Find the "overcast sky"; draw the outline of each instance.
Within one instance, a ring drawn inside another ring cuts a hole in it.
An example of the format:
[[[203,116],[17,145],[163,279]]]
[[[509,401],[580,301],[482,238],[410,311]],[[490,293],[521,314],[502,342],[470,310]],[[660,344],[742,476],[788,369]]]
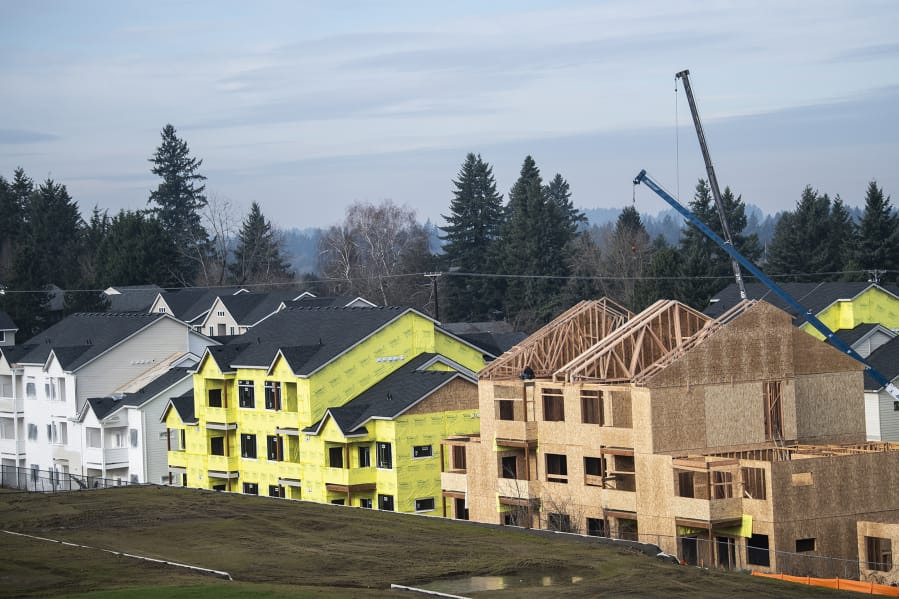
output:
[[[143,208],[156,181],[148,163],[166,123],[172,123],[202,163],[209,195],[229,199],[242,215],[255,199],[269,218],[282,227],[326,226],[340,221],[348,204],[390,199],[439,224],[448,209],[454,179],[467,152],[477,152],[492,165],[501,192],[507,194],[526,155],[533,155],[546,180],[558,172],[568,179],[578,208],[621,207],[632,202],[631,179],[643,168],[686,201],[704,169],[683,90],[675,91],[674,73],[688,67],[720,182],[768,212],[793,208],[806,184],[858,206],[872,177],[899,202],[899,3],[892,0],[659,1],[251,2],[89,2],[0,1],[0,174],[8,179],[19,165],[36,181],[49,177],[66,185],[86,216],[95,204],[102,209]],[[647,188],[636,191],[637,210],[652,215],[664,207]]]

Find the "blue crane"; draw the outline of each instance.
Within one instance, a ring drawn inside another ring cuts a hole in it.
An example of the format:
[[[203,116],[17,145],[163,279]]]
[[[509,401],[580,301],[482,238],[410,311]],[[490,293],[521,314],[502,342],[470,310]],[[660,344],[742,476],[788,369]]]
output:
[[[741,265],[800,315],[828,341],[838,349],[863,364],[868,375],[884,388],[895,400],[899,401],[899,389],[890,380],[875,369],[859,354],[841,339],[813,314],[766,275],[756,266],[742,255],[730,244],[726,242],[650,177],[644,168],[633,180],[635,186],[643,183],[653,191],[692,224],[724,250],[730,257]]]

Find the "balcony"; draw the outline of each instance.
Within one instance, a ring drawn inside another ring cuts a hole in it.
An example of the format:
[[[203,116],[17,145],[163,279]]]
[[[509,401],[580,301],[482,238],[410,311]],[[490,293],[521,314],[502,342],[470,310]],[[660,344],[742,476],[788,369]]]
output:
[[[237,411],[236,407],[221,408],[205,407],[203,409],[207,423],[231,423],[236,422],[236,415]]]
[[[105,449],[104,452],[105,463],[108,467],[114,465],[127,465],[129,461],[128,448],[121,448]]]
[[[540,485],[539,481],[530,481],[519,479],[497,478],[497,490],[500,497],[506,497],[518,499],[527,499],[539,495],[540,489]]]
[[[513,420],[502,420],[498,419],[495,421],[496,435],[496,439],[506,439],[518,441],[529,441],[536,442],[538,437],[537,430],[537,422],[533,421]]]
[[[184,451],[174,451],[170,450],[167,455],[167,462],[170,467],[178,467],[185,468],[187,467],[188,459],[187,453]]]
[[[463,472],[443,472],[441,475],[441,487],[443,491],[449,491],[463,493],[467,493],[467,475]]]
[[[709,522],[713,524],[741,520],[742,516],[742,499],[738,497],[719,499],[702,499],[678,497],[673,497],[673,504],[675,518]]]
[[[105,449],[88,447],[84,450],[83,457],[85,465],[98,468],[127,466],[129,460],[128,447]]]
[[[377,481],[377,472],[375,468],[324,468],[324,478],[329,489],[336,490],[362,490],[361,487],[373,489]]]
[[[7,455],[16,455],[18,458],[25,454],[25,440],[20,438],[21,439],[0,439],[0,453]]]
[[[631,512],[636,512],[636,493],[611,489],[602,490],[603,505],[606,509]]]
[[[235,472],[239,470],[239,464],[240,456],[229,456],[207,455],[207,471],[226,472]]]
[[[24,409],[24,401],[21,397],[14,399],[10,397],[0,397],[0,412],[12,413],[15,412],[21,413]]]

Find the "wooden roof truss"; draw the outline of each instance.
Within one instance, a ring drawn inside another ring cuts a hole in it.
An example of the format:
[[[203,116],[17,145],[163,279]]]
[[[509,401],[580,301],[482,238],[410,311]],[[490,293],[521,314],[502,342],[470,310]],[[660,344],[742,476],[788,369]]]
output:
[[[633,315],[626,309],[606,298],[598,300],[580,302],[492,362],[479,373],[480,379],[497,380],[517,379],[527,367],[533,371],[536,378],[549,378],[560,367],[581,355],[628,321]]]
[[[667,364],[682,352],[688,342],[704,328],[715,323],[711,318],[679,302],[668,300],[660,300],[608,335],[586,351],[580,354],[553,373],[553,379],[560,382],[600,382],[605,383],[632,382],[645,371],[660,363]]]

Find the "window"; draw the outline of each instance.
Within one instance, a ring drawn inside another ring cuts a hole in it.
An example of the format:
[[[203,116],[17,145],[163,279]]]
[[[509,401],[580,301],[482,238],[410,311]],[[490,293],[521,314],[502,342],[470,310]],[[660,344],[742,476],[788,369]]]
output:
[[[185,451],[185,431],[181,429],[167,429],[165,434],[167,439],[168,447],[169,451]]]
[[[279,485],[269,485],[268,496],[273,497],[281,498],[285,497],[283,487]]]
[[[765,470],[762,468],[742,468],[743,488],[743,494],[744,498],[766,500],[766,487]]]
[[[2,418],[0,421],[0,438],[5,439],[13,439],[15,436],[15,427],[14,422],[12,418]]]
[[[33,377],[29,377],[26,383],[26,397],[29,399],[34,399],[36,396],[36,385],[35,381]]]
[[[222,396],[222,389],[208,389],[208,406],[210,407],[219,408],[223,407]]]
[[[392,447],[390,443],[379,442],[376,444],[377,448],[377,467],[384,469],[392,469]]]
[[[343,468],[343,447],[336,446],[328,448],[329,464],[330,468]]]
[[[783,438],[782,390],[781,381],[771,381],[763,383],[763,397],[765,409],[764,415],[765,433],[766,440],[779,440]]]
[[[512,400],[497,400],[498,408],[498,419],[502,420],[511,421],[515,420],[514,403]]]
[[[808,552],[815,551],[815,538],[808,538],[804,539],[797,539],[795,544],[797,553],[804,552]]]
[[[639,527],[637,519],[627,518],[617,518],[618,528],[618,538],[624,540],[639,541]]]
[[[370,453],[370,446],[360,446],[358,450],[359,468],[366,468],[371,466]]]
[[[733,473],[728,471],[712,471],[712,499],[728,499],[733,497]]]
[[[888,572],[892,569],[891,539],[865,536],[867,569],[871,570]]]
[[[256,435],[252,434],[241,434],[241,457],[246,458],[255,459],[257,456]]]
[[[39,465],[35,464],[31,464],[31,476],[32,482],[37,482],[39,478]]]
[[[564,400],[562,390],[558,388],[545,388],[542,390],[544,421],[564,421]]]
[[[28,429],[27,436],[29,440],[37,440],[38,436],[38,430],[37,425],[33,423],[28,423]],[[99,441],[97,445],[99,447]],[[90,447],[92,445],[87,445]]]
[[[129,429],[130,445],[133,449],[134,448],[138,447],[139,438],[138,437],[138,430],[134,428]]]
[[[242,408],[254,408],[255,406],[253,381],[243,380],[238,381],[238,392],[239,406]]]
[[[501,470],[502,478],[511,479],[517,479],[517,457],[513,455],[514,456],[503,456],[501,459]]]
[[[159,307],[158,308],[158,312],[161,313],[166,313],[166,308],[161,306]]]
[[[695,483],[696,473],[689,471],[682,471],[680,472],[676,472],[677,478],[677,494],[679,497],[690,498],[695,498]]]
[[[209,328],[209,336],[214,336],[214,328],[215,327],[211,326]]]
[[[603,468],[603,459],[598,457],[584,457],[585,485],[592,486],[602,486]]]
[[[101,430],[98,428],[87,427],[86,432],[86,440],[88,448],[101,448]],[[30,427],[34,425],[29,425],[29,438],[31,438],[30,431]],[[35,436],[36,439],[36,433]]]
[[[455,470],[464,471],[467,469],[466,456],[466,448],[463,446],[452,446],[452,469]]]
[[[225,492],[227,490],[227,486],[224,484],[218,484],[212,486],[212,490],[221,492]],[[187,475],[186,473],[182,475],[184,476],[183,482],[184,482],[183,486],[187,487]]]
[[[68,443],[67,432],[67,423],[65,422],[58,423],[59,435],[59,443],[65,445]]]
[[[279,436],[271,436],[270,434],[267,438],[267,459],[270,461],[282,461],[284,453],[283,450],[283,438]]]
[[[426,498],[422,499],[415,499],[415,511],[433,511],[435,508],[435,498]]]
[[[243,483],[243,493],[245,494],[258,495],[258,483]]]
[[[582,389],[580,394],[581,400],[581,407],[582,423],[591,424],[603,424],[602,398],[600,390]]]
[[[131,473],[129,482],[132,484],[137,484],[139,483],[139,479],[138,475],[134,474],[132,474]]]
[[[546,463],[547,481],[552,482],[567,483],[567,456],[562,454],[546,454]]]
[[[413,446],[413,458],[425,458],[434,456],[433,455],[432,445],[424,445],[420,446]]]
[[[603,519],[593,518],[587,518],[587,534],[591,536],[599,536],[603,537],[607,536],[605,529],[605,522]]]
[[[226,316],[225,315],[225,312],[223,311],[217,311],[217,316],[222,317]]]
[[[280,382],[266,381],[264,385],[265,401],[265,409],[270,410],[281,410],[281,386]]]
[[[559,513],[549,513],[547,516],[547,529],[562,532],[572,532],[571,520],[569,514]]]
[[[115,448],[121,448],[125,447],[125,435],[124,431],[116,431],[112,433],[112,446]]]
[[[371,498],[360,498],[359,503],[359,507],[364,508],[371,509],[373,506],[373,502]]]
[[[225,440],[224,436],[216,436],[210,438],[210,454],[218,456],[225,456]]]
[[[330,501],[331,505],[341,505],[341,506],[345,505],[345,501],[347,501],[343,498],[339,498],[341,499],[335,499]]]
[[[378,494],[378,509],[385,511],[394,511],[394,499],[392,495],[388,495]]]
[[[750,564],[770,567],[769,544],[768,535],[758,534],[753,534],[747,542],[747,563]]]
[[[235,329],[232,325],[230,328],[230,335],[233,336],[235,335]]]

